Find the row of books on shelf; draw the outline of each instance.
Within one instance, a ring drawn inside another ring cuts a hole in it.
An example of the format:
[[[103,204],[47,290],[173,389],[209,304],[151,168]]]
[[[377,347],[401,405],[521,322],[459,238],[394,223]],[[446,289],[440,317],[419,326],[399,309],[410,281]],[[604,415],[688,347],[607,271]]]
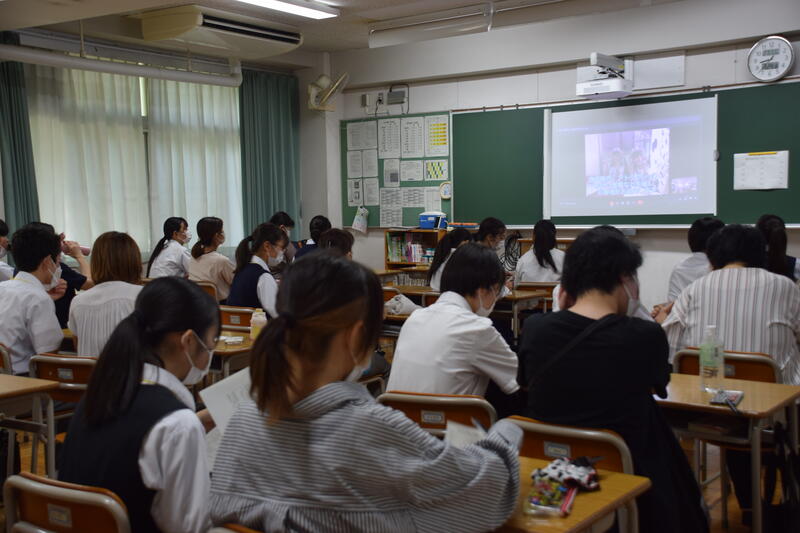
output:
[[[405,236],[387,234],[387,252],[388,262],[397,263],[401,262],[405,263],[428,264],[433,261],[434,249],[426,247],[420,243],[411,242],[412,234],[406,234]]]

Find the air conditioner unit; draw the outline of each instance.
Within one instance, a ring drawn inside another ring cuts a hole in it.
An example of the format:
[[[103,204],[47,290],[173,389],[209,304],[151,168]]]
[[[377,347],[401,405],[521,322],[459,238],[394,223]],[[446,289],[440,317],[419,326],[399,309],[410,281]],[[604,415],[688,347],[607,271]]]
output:
[[[265,24],[240,16],[195,5],[177,7],[145,12],[134,16],[141,20],[141,31],[142,39],[153,42],[179,44],[185,49],[194,53],[254,60],[286,53],[300,46],[304,39],[295,27],[274,23]]]

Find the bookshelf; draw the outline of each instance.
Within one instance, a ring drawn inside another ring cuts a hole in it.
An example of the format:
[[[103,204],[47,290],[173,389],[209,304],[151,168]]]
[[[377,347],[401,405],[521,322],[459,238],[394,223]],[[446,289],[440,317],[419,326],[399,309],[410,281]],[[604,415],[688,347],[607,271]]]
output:
[[[435,248],[440,239],[446,234],[446,230],[432,229],[400,229],[396,230],[385,230],[385,270],[402,270],[406,269],[425,270],[432,260]]]

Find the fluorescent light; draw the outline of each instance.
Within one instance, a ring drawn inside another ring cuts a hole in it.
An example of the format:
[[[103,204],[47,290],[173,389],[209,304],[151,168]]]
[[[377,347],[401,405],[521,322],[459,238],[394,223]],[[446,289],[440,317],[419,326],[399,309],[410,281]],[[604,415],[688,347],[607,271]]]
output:
[[[265,8],[319,20],[339,16],[339,11],[333,8],[302,0],[298,0],[297,3],[281,0],[237,0],[241,2],[254,5]]]

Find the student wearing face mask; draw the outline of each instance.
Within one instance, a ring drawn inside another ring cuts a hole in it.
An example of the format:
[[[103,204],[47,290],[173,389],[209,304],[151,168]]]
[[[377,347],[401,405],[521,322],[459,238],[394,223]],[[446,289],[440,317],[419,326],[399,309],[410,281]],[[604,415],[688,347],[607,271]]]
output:
[[[357,383],[381,330],[383,301],[378,278],[363,266],[330,252],[317,252],[294,263],[287,269],[277,298],[278,318],[270,321],[253,346],[250,373],[252,398],[241,403],[227,426],[216,458],[212,483],[210,511],[214,525],[234,522],[262,531],[369,532],[454,531],[467,533],[493,530],[502,524],[516,507],[519,487],[517,455],[522,432],[506,420],[493,425],[485,438],[463,449],[450,445],[424,431],[402,413],[377,403],[364,386]]]
[[[270,223],[263,223],[254,229],[252,234],[241,241],[235,252],[237,266],[227,301],[228,305],[261,308],[271,317],[277,317],[275,305],[278,290],[278,286],[271,270],[283,262],[285,249],[288,244],[288,238],[285,232],[275,225]]]
[[[517,377],[518,359],[488,317],[491,313],[503,287],[504,273],[496,254],[487,247],[474,243],[467,243],[456,249],[445,266],[441,281],[441,295],[434,305],[415,311],[404,323],[397,342],[387,389],[426,393],[484,395],[491,379],[506,395],[518,391]]]
[[[284,251],[284,257],[282,261],[272,269],[273,275],[279,280],[286,267],[294,260],[297,249],[291,239],[291,231],[295,228],[295,223],[289,214],[283,211],[278,211],[272,215],[268,222],[277,226],[287,235],[287,245]]]
[[[233,279],[235,266],[230,259],[216,250],[225,242],[225,234],[223,228],[223,221],[216,217],[203,217],[197,224],[198,240],[191,250],[192,259],[189,264],[189,280],[211,282],[216,288],[218,298],[222,303],[227,299]]]
[[[0,284],[0,342],[9,350],[13,373],[27,375],[30,359],[33,355],[57,350],[63,338],[62,330],[55,313],[55,300],[63,296],[66,284],[61,281],[58,259],[61,252],[60,238],[51,230],[39,224],[28,224],[15,232],[12,238],[12,255],[18,271],[13,278]]]
[[[196,414],[193,395],[187,387],[198,383],[208,371],[220,326],[219,308],[212,298],[195,284],[182,278],[166,277],[151,282],[141,291],[133,313],[119,324],[100,355],[85,394],[74,413],[60,457],[59,480],[106,488],[117,494],[125,503],[133,532],[201,533],[209,530],[208,503],[210,482],[204,433],[214,425],[206,410]]]
[[[188,228],[188,222],[183,217],[170,217],[163,223],[163,237],[159,240],[151,254],[148,264],[146,278],[156,278],[170,276],[187,277],[191,255],[185,247],[192,239],[192,235]]]
[[[0,219],[0,282],[10,280],[13,276],[14,272],[14,268],[9,265],[6,261],[6,258],[9,246],[9,240],[8,238],[9,230],[8,226],[4,220]]]
[[[652,396],[653,391],[665,398],[670,376],[667,337],[658,324],[627,316],[637,293],[636,272],[643,262],[638,248],[614,228],[598,227],[582,233],[566,252],[561,281],[563,293],[574,300],[567,310],[542,315],[525,321],[519,357],[524,361],[528,391],[527,416],[549,423],[614,430],[620,434],[630,449],[636,474],[650,478],[653,488],[637,500],[641,532],[705,532],[709,528],[700,505],[701,495],[685,456],[661,411]]]

